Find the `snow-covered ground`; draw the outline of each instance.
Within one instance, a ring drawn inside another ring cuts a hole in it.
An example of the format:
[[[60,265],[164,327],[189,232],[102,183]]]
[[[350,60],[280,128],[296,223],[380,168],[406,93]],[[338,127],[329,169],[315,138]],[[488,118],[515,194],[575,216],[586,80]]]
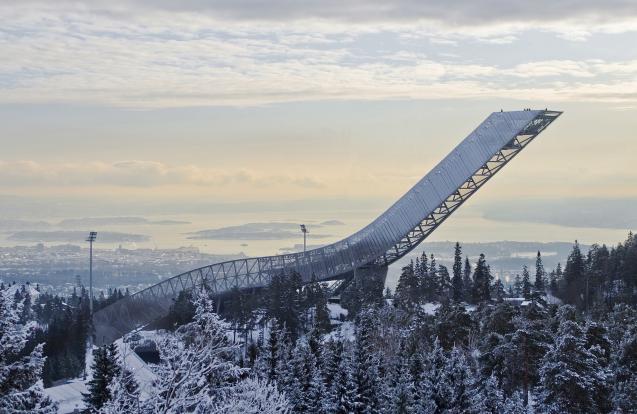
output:
[[[124,368],[129,370],[134,376],[140,388],[140,398],[143,400],[149,397],[152,387],[152,383],[157,378],[155,374],[149,366],[130,348],[129,344],[125,343],[124,342],[122,337],[115,342],[118,348],[118,352],[123,364]],[[144,339],[157,340],[158,335],[161,335],[156,331],[141,331],[137,333]]]
[[[79,412],[85,408],[83,400],[83,393],[88,393],[86,384],[92,377],[91,367],[93,363],[93,357],[92,350],[97,348],[92,349],[87,348],[85,359],[86,363],[86,379],[81,377],[66,381],[55,386],[44,389],[45,393],[54,401],[59,404],[58,413],[62,414]]]
[[[434,303],[428,302],[421,306],[427,315],[435,315],[436,311],[440,308],[441,304],[439,303]]]
[[[82,398],[82,394],[87,392],[86,383],[82,378],[77,378],[56,386],[48,388],[44,390],[49,397],[59,405],[58,412],[62,414],[68,413],[79,412],[85,408]]]
[[[92,352],[87,352],[86,362],[87,370],[87,375],[86,380],[79,378],[73,379],[52,387],[46,388],[45,393],[53,400],[59,404],[59,414],[79,412],[85,408],[82,393],[88,393],[86,383],[93,377],[90,368],[93,361]],[[115,342],[118,348],[118,353],[125,368],[132,372],[140,388],[140,396],[142,400],[148,397],[152,383],[157,377],[150,368],[121,338]],[[155,331],[143,331],[137,333],[144,339],[156,339],[159,334]]]
[[[341,319],[341,315],[346,318],[348,315],[348,310],[344,308],[339,304],[335,303],[329,303],[328,302],[327,307],[330,313],[330,319],[331,319],[335,321],[340,321]]]

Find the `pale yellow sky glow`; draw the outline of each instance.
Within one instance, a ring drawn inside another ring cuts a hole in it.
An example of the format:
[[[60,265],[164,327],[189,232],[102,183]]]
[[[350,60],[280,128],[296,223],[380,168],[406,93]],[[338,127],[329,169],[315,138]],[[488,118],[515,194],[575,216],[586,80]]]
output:
[[[17,6],[0,5],[0,196],[13,200],[0,212],[9,218],[26,215],[20,204],[89,198],[96,204],[118,200],[123,204],[148,203],[253,203],[353,199],[373,212],[405,192],[492,111],[549,107],[566,113],[467,205],[468,213],[483,217],[492,204],[520,209],[520,221],[528,220],[520,200],[561,200],[560,208],[580,215],[577,199],[586,198],[592,203],[582,217],[602,217],[606,199],[627,210],[637,199],[637,138],[637,49],[627,46],[637,44],[637,9],[622,2],[583,2],[579,11],[572,11],[569,2],[547,2],[551,16],[540,14],[541,6],[502,11],[497,1],[478,11],[469,1],[459,1],[452,16],[434,3],[356,1],[344,9],[334,2],[309,2],[303,10],[274,0],[267,10],[254,10],[240,3],[187,1],[177,7],[170,2],[122,1],[104,3],[26,1]],[[624,230],[637,225],[637,214],[607,227]],[[476,222],[498,234],[496,216]],[[54,216],[77,215],[76,211],[59,208]],[[35,209],[28,214],[31,218],[47,211]],[[604,229],[603,219],[590,225]],[[538,237],[531,231],[519,239]],[[95,206],[96,215],[109,215]],[[164,214],[180,213],[171,207]]]

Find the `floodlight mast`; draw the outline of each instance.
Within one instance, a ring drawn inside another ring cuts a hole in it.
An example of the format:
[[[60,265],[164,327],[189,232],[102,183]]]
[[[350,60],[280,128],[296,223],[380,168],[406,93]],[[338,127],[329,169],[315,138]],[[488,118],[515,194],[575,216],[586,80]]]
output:
[[[89,242],[89,302],[90,314],[92,318],[93,312],[93,285],[92,281],[93,263],[93,243],[95,240],[98,233],[92,230],[86,240]]]
[[[306,237],[309,232],[305,224],[301,224],[300,227],[303,234],[303,251],[305,255],[306,249]]]

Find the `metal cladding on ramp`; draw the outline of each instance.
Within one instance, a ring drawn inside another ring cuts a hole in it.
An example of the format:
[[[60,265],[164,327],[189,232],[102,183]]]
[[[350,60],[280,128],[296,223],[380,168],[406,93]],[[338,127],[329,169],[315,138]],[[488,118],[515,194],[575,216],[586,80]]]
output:
[[[125,298],[95,313],[94,320],[98,342],[109,342],[138,326],[148,323],[166,311],[171,299],[181,291],[204,283],[213,293],[223,293],[235,288],[265,287],[274,274],[297,271],[306,283],[314,274],[319,281],[342,279],[358,268],[373,266],[387,266],[406,254],[421,242],[465,201],[562,113],[558,111],[538,110],[494,112],[472,132],[437,165],[386,211],[366,227],[341,241],[305,252],[235,260],[210,265],[175,276]]]

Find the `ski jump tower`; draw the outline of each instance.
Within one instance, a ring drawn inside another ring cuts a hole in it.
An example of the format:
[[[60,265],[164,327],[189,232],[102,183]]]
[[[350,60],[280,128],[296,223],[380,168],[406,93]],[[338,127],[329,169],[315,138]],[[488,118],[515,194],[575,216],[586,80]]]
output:
[[[175,276],[124,298],[96,312],[93,319],[98,343],[108,343],[138,327],[143,326],[166,314],[173,298],[180,292],[204,284],[214,293],[221,294],[235,288],[253,288],[266,286],[274,274],[297,271],[304,282],[309,282],[313,274],[320,281],[348,279],[356,270],[358,279],[364,283],[368,272],[386,272],[388,266],[415,248],[470,197],[560,115],[560,111],[538,110],[494,112],[405,194],[369,225],[341,241],[305,252],[235,260],[213,264]]]

